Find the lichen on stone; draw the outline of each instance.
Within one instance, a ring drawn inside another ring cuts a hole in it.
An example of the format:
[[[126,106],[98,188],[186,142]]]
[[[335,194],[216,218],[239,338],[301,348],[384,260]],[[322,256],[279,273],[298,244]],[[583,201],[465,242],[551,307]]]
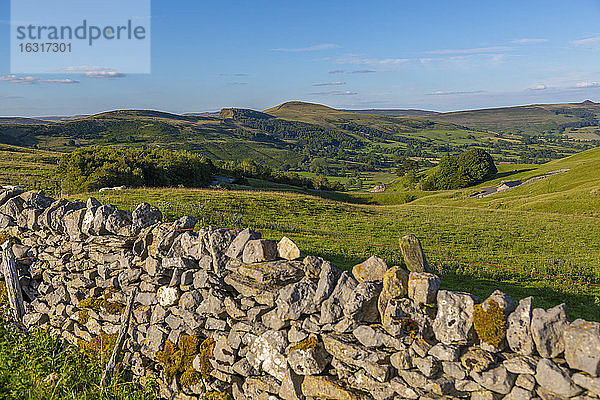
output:
[[[311,349],[313,350],[317,348],[318,342],[317,338],[313,336],[310,336],[291,347],[289,351],[291,352],[295,350],[307,350]]]
[[[232,400],[232,396],[227,392],[223,392],[211,391],[206,393],[206,394],[203,398],[203,400]]]
[[[494,347],[499,347],[506,337],[506,316],[503,308],[500,307],[496,301],[490,300],[487,305],[487,310],[484,309],[482,304],[475,305],[473,313],[473,322],[475,330],[480,340]]]

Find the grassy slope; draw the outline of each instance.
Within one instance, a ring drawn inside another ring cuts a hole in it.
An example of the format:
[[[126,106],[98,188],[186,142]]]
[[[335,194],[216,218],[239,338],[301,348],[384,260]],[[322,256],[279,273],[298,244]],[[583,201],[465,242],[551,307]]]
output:
[[[28,189],[44,189],[46,192],[60,194],[60,184],[58,178],[55,174],[57,164],[60,154],[58,153],[25,148],[0,144],[0,185],[11,184],[18,185]]]
[[[519,211],[545,212],[563,214],[576,214],[600,217],[600,194],[596,194],[595,189],[600,189],[600,147],[568,157],[564,159],[552,161],[535,168],[524,166],[522,171],[489,181],[482,184],[477,187],[486,187],[498,184],[501,179],[508,180],[524,180],[560,169],[570,169],[570,171],[527,184],[496,195],[481,199],[467,198],[468,194],[475,192],[476,188],[445,192],[423,197],[413,203],[423,205],[428,204],[497,209],[507,209]]]
[[[474,110],[444,113],[425,116],[431,120],[467,126],[476,129],[500,132],[534,134],[539,134],[545,131],[555,130],[559,125],[575,121],[577,117],[560,114],[556,114],[553,110],[564,109],[583,109],[588,110],[599,116],[600,112],[600,104],[592,103],[576,103],[572,104],[546,104],[512,107]],[[600,139],[600,135],[591,135],[587,139]]]

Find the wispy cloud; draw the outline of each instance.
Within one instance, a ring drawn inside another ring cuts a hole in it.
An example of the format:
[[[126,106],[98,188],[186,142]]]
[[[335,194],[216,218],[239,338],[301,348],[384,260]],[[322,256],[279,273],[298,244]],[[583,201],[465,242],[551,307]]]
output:
[[[512,47],[506,46],[493,46],[489,47],[485,47],[462,49],[445,49],[435,50],[424,52],[430,54],[437,54],[441,55],[454,54],[473,54],[490,53],[501,52],[505,51],[512,50]]]
[[[414,60],[407,58],[375,58],[363,57],[351,54],[336,58],[336,63],[341,64],[362,65],[366,65],[372,67],[381,67],[381,68],[397,66],[402,65],[409,63]]]
[[[340,82],[334,82],[320,83],[316,83],[312,85],[314,86],[336,86],[345,85],[346,83],[347,82],[343,82],[339,81]]]
[[[302,48],[275,48],[271,49],[272,51],[291,52],[302,52],[317,51],[328,50],[337,48],[341,47],[339,45],[330,43],[324,43]]]
[[[327,95],[346,96],[356,95],[359,93],[350,91],[343,91],[333,90],[331,91],[326,91],[309,93],[309,95]]]
[[[238,77],[245,77],[250,75],[247,73],[219,73],[218,76]]]
[[[600,87],[600,83],[598,82],[591,82],[587,81],[585,82],[578,82],[575,84],[575,88],[595,88]]]
[[[437,91],[430,93],[426,95],[439,96],[455,95],[474,94],[484,93],[487,91],[481,90],[475,90],[471,91]]]
[[[578,46],[579,46],[596,49],[600,49],[600,37],[591,37],[586,39],[576,40],[572,42],[572,43]]]
[[[345,71],[346,70],[342,70],[338,69],[339,70],[333,70],[329,71],[329,74],[335,74],[344,73]]]
[[[127,76],[123,73],[122,73],[115,71],[100,71],[98,72],[87,72],[83,75],[87,78],[121,78]]]
[[[362,70],[354,70],[350,73],[356,74],[373,73],[377,72],[374,70],[364,69],[360,69]]]
[[[23,99],[26,97],[20,96],[16,96],[13,95],[9,96],[1,96],[1,98],[11,100]]]
[[[544,84],[537,84],[528,88],[528,90],[537,91],[545,90],[548,89],[548,86]]]
[[[100,66],[69,66],[71,67],[66,67],[56,71],[57,72],[69,72],[78,73],[95,72],[110,71],[114,71],[112,68]]]
[[[520,38],[522,39],[517,39],[511,40],[511,43],[518,44],[532,44],[543,43],[548,41],[547,39],[537,38]]]
[[[9,75],[0,77],[0,81],[5,82],[25,84],[47,83],[52,84],[76,84],[81,82],[71,79],[42,79],[31,76],[20,77],[16,75]]]

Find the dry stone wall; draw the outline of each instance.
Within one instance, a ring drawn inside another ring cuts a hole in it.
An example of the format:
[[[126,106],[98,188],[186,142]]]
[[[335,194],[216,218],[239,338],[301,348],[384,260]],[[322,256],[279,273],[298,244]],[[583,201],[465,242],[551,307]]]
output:
[[[275,243],[248,229],[232,230],[207,227],[196,229],[193,217],[183,217],[172,223],[164,223],[159,209],[143,202],[131,213],[91,198],[86,202],[48,199],[42,192],[25,192],[12,186],[0,189],[0,231],[19,240],[9,248],[17,259],[26,312],[22,322],[30,329],[47,324],[53,333],[88,351],[108,350],[114,341],[128,294],[137,287],[132,321],[122,361],[131,368],[140,384],[151,378],[159,380],[161,398],[200,399],[408,399],[595,399],[600,397],[600,323],[581,320],[569,321],[564,304],[547,310],[536,308],[532,296],[516,302],[499,290],[483,301],[470,294],[440,289],[440,279],[429,271],[418,241],[413,235],[400,240],[410,272],[399,266],[389,266],[375,255],[352,269],[352,274],[319,257],[301,255],[300,249],[287,237]]]

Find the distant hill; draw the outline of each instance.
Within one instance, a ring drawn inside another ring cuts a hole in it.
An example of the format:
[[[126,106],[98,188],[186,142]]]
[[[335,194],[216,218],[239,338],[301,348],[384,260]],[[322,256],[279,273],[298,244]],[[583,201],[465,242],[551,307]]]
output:
[[[45,124],[48,122],[38,119],[22,117],[0,117],[0,124]]]
[[[379,115],[384,116],[401,117],[414,116],[425,116],[439,113],[435,111],[431,111],[414,109],[354,109],[341,109],[340,111],[356,113],[365,114]]]
[[[434,114],[425,116],[429,120],[451,123],[469,127],[473,129],[487,130],[495,132],[515,134],[555,136],[565,136],[573,139],[588,140],[600,140],[600,104],[589,101],[579,103],[557,104],[543,104],[474,110]]]
[[[593,141],[598,104],[532,106],[399,117],[337,110],[324,105],[293,101],[262,111],[237,108],[224,108],[217,114],[177,114],[152,110],[116,110],[78,118],[50,122],[32,119],[8,119],[0,127],[0,143],[64,152],[68,152],[82,146],[103,145],[138,147],[159,147],[197,152],[213,159],[226,160],[253,160],[276,168],[342,177],[355,172],[391,170],[406,157],[433,160],[474,147],[484,148],[499,162],[516,162],[539,163],[564,157],[599,144]],[[557,129],[538,133],[532,128],[536,124],[551,125]],[[527,132],[513,131],[516,125],[523,127]],[[578,141],[584,134],[588,142]]]

